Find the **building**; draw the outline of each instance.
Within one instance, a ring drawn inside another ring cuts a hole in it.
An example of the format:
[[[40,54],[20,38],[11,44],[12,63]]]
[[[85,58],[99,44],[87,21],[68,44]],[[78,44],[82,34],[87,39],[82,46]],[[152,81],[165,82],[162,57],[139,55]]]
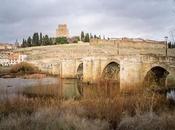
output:
[[[15,53],[9,52],[7,53],[2,53],[0,57],[0,65],[3,66],[9,66],[17,64],[25,61],[27,57],[27,55],[19,54],[21,53]]]
[[[6,43],[0,43],[0,50],[11,50],[15,48],[15,45]]]
[[[0,66],[9,66],[9,64],[10,60],[9,60],[7,55],[1,54],[0,57]]]
[[[68,39],[69,35],[69,31],[66,24],[62,24],[58,25],[58,28],[56,30],[56,37],[67,37]]]
[[[9,65],[12,65],[20,63],[25,61],[27,57],[26,55],[23,55],[19,53],[11,53],[9,56]]]

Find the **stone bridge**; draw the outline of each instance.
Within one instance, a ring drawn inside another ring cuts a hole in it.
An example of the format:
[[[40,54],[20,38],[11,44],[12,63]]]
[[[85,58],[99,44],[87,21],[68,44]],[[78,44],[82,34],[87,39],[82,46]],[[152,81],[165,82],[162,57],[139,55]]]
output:
[[[82,58],[70,60],[63,60],[51,65],[51,70],[53,74],[59,74],[61,78],[82,78],[83,82],[90,83],[95,83],[104,78],[105,80],[107,79],[111,79],[115,80],[120,83],[119,84],[121,89],[125,89],[126,87],[135,86],[139,85],[146,86],[150,85],[149,83],[154,81],[154,84],[151,84],[152,85],[156,85],[164,87],[164,86],[169,87],[175,87],[175,57],[170,57],[155,55],[147,55],[133,54],[135,55],[117,56],[112,55],[104,56],[98,56],[92,57],[94,56]]]
[[[127,88],[131,86],[148,86],[175,87],[175,49],[168,49],[167,54],[169,56],[165,56],[165,44],[153,43],[143,43],[130,41],[126,43],[126,40],[115,41],[96,41],[96,40],[90,43],[58,45],[39,47],[27,48],[18,50],[18,52],[25,52],[24,54],[28,55],[28,62],[35,64],[42,70],[58,75],[62,78],[77,78],[81,79],[86,83],[98,83],[99,79],[111,81],[110,80],[114,81],[118,83],[121,89]]]

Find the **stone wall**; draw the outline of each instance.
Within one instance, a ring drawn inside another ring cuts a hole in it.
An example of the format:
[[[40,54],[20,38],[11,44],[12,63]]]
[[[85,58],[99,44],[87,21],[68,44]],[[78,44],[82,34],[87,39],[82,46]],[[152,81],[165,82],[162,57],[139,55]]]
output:
[[[141,40],[125,39],[119,39],[109,40],[95,39],[91,39],[90,42],[91,45],[115,45],[119,48],[139,48],[143,49],[148,48],[161,48],[161,49],[166,47],[166,46],[163,42],[147,40]]]

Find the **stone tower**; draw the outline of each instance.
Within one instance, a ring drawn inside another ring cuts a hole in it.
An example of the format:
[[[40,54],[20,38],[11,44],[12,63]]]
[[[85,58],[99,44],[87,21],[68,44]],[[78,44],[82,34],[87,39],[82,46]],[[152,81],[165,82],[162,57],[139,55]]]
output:
[[[69,37],[69,31],[66,24],[59,24],[57,29],[56,30],[56,37]]]

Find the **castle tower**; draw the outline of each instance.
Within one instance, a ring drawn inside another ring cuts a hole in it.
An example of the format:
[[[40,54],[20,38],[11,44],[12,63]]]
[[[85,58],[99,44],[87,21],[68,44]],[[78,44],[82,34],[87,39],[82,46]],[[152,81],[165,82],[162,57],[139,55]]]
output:
[[[69,31],[66,24],[59,24],[57,29],[56,30],[56,37],[69,37]]]

